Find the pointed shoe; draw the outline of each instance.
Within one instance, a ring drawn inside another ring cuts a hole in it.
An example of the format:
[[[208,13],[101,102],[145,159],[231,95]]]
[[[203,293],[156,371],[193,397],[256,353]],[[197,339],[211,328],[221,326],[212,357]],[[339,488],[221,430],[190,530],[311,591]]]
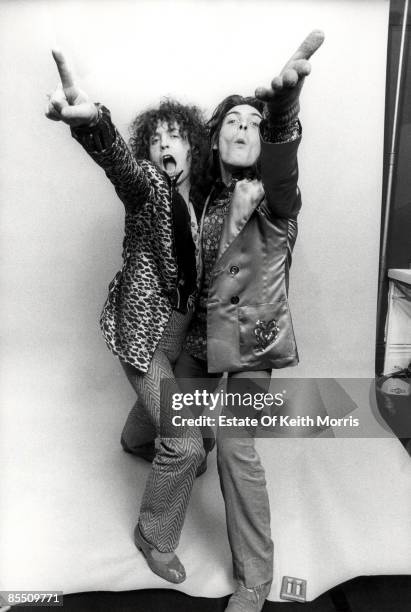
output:
[[[148,565],[153,572],[169,582],[177,584],[183,582],[186,578],[185,570],[183,566],[176,555],[169,562],[165,563],[153,558],[152,553],[154,547],[148,543],[142,535],[138,523],[134,531],[134,541],[136,546],[142,553],[146,560]]]
[[[261,612],[262,608],[271,588],[271,581],[252,588],[247,588],[240,584],[230,598],[225,612]]]

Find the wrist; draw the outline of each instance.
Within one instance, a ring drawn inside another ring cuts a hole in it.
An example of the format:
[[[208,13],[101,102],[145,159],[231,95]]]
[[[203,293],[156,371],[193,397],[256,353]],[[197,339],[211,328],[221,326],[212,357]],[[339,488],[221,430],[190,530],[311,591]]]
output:
[[[71,128],[72,135],[77,140],[88,150],[98,153],[107,149],[114,143],[116,136],[116,131],[111,121],[110,113],[108,109],[97,102],[95,105],[97,112],[96,122],[91,125],[89,124]]]
[[[94,115],[89,122],[88,121],[87,127],[92,128],[96,126],[99,122],[101,116],[101,112],[100,105],[96,104],[94,104],[95,113]]]
[[[297,121],[300,109],[299,99],[298,98],[290,104],[285,105],[284,104],[282,108],[277,105],[271,105],[267,104],[265,109],[264,116],[270,126],[273,127],[281,128],[291,123]]]

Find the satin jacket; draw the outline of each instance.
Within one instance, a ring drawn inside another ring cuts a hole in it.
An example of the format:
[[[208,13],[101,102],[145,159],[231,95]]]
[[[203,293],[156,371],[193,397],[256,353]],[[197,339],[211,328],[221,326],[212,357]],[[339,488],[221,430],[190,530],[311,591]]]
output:
[[[236,371],[247,371],[292,366],[298,364],[298,355],[287,296],[289,267],[291,263],[291,255],[297,235],[297,216],[301,206],[301,198],[297,183],[298,176],[297,151],[301,138],[290,142],[276,144],[261,142],[261,179],[243,180],[237,182],[227,216],[224,223],[217,258],[211,275],[207,309],[207,359],[209,372]]]

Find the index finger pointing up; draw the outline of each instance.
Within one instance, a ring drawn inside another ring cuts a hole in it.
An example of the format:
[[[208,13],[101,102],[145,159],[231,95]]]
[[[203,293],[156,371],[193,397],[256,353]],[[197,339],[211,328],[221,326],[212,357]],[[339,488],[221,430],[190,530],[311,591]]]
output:
[[[309,59],[322,44],[325,37],[324,33],[320,30],[313,30],[305,39],[297,50],[294,54],[290,59],[291,60],[305,59]]]
[[[52,54],[57,66],[63,88],[63,90],[69,89],[74,86],[74,79],[70,69],[64,56],[62,52],[56,49],[52,49]]]

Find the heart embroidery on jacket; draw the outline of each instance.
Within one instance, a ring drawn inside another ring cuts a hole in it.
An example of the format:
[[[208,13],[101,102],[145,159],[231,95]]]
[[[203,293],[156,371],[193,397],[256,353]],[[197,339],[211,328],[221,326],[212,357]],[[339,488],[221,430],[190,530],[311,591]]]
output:
[[[275,341],[279,333],[280,329],[277,320],[272,319],[266,322],[262,320],[257,320],[254,330],[255,335],[257,340],[257,345],[255,349],[261,351],[265,349],[268,345]]]

